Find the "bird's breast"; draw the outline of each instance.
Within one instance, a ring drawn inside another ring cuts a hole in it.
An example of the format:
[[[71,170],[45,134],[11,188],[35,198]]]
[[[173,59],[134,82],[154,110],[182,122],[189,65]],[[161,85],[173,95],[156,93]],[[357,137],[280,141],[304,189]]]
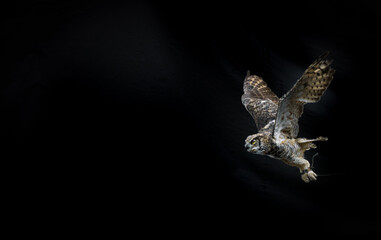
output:
[[[298,153],[298,148],[300,148],[294,139],[283,139],[279,141],[273,141],[273,142],[270,149],[266,154],[270,156],[271,157],[281,159],[287,158],[287,159],[292,157],[297,151]]]

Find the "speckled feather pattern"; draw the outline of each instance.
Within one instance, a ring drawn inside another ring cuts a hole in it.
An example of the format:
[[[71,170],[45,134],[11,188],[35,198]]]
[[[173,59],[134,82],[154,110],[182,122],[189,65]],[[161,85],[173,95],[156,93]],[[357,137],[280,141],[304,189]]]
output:
[[[258,133],[248,136],[245,141],[245,146],[249,152],[264,155],[281,160],[285,163],[299,168],[302,175],[302,180],[306,182],[316,180],[317,174],[310,169],[310,164],[304,157],[304,152],[312,148],[317,148],[313,141],[327,141],[327,138],[319,137],[315,139],[296,138],[299,131],[298,121],[303,112],[303,108],[306,103],[313,103],[319,101],[331,82],[335,71],[330,66],[332,60],[326,60],[328,53],[325,53],[312,63],[306,70],[302,76],[295,84],[292,89],[279,99],[259,76],[247,74],[244,81],[243,88],[244,93],[241,99],[243,104],[254,120],[258,129]]]
[[[279,101],[278,97],[274,94],[263,80],[263,79],[255,75],[250,75],[250,72],[248,72],[244,82],[243,88],[244,92],[241,99],[243,104],[254,119],[258,129],[259,130],[266,126],[270,121],[275,119],[277,112]]]
[[[314,103],[320,100],[321,97],[332,81],[335,70],[329,67],[333,60],[326,60],[328,53],[322,55],[308,67],[300,79],[296,83],[291,90],[286,93],[280,100],[274,131],[274,136],[277,138],[296,138],[299,131],[298,120],[303,112],[303,108],[306,103]]]

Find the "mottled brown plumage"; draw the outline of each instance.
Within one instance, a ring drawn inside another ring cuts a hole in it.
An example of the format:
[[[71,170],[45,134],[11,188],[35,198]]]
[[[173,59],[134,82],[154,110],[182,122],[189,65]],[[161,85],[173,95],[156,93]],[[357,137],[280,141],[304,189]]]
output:
[[[244,81],[244,93],[242,96],[242,102],[243,104],[254,119],[258,129],[262,128],[271,121],[275,119],[277,112],[279,101],[278,97],[274,94],[263,80],[259,77],[255,75],[250,75],[249,70],[246,77]]]
[[[243,90],[244,92],[241,99],[244,106],[254,119],[259,132],[247,137],[245,146],[247,147],[249,152],[265,155],[281,160],[289,165],[298,167],[302,174],[302,179],[306,182],[316,179],[317,175],[310,169],[310,165],[308,161],[304,159],[304,152],[317,146],[312,141],[325,141],[328,139],[321,137],[314,139],[296,138],[299,131],[298,120],[303,112],[303,108],[306,103],[313,103],[319,101],[321,97],[331,82],[335,71],[330,66],[333,60],[326,60],[328,52],[322,55],[309,66],[301,77],[290,90],[280,99],[276,96],[261,78],[248,72],[244,82]]]
[[[333,60],[326,60],[328,52],[321,56],[309,66],[300,79],[296,83],[290,91],[281,98],[276,119],[276,124],[274,130],[274,136],[281,138],[295,138],[299,132],[298,121],[303,112],[303,108],[306,103],[314,103],[320,100],[321,97],[332,81],[335,70],[329,67]]]

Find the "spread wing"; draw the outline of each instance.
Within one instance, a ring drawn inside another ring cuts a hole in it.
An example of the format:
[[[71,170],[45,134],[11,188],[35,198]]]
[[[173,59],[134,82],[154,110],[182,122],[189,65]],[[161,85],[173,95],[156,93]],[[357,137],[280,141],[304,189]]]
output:
[[[244,81],[243,89],[244,93],[241,98],[243,104],[247,110],[255,120],[256,125],[259,130],[266,126],[269,122],[275,119],[277,112],[279,100],[278,98],[261,78],[255,75],[250,75],[249,70]]]
[[[308,67],[302,76],[296,83],[291,90],[286,93],[280,100],[279,106],[276,118],[274,130],[273,134],[275,138],[296,138],[299,131],[298,120],[302,114],[304,104],[309,103],[313,103],[319,101],[321,97],[332,81],[335,70],[329,67],[333,60],[326,60],[328,53],[323,54]]]

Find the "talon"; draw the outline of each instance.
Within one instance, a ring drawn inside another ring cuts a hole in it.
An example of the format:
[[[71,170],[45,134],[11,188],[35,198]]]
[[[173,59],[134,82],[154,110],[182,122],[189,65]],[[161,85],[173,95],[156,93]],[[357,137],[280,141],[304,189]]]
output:
[[[301,177],[302,179],[305,183],[309,183],[310,181],[309,176],[308,178],[308,173],[304,173],[304,175],[303,173]]]
[[[328,138],[326,137],[319,136],[321,137],[317,138],[321,141],[328,141]]]
[[[311,181],[316,181],[317,179],[317,174],[315,173],[311,170],[307,171],[309,170],[305,170],[302,172],[304,172],[301,177],[304,182],[309,183]]]
[[[316,181],[317,180],[316,176],[317,178],[317,174],[312,171],[310,171],[309,173],[308,171],[308,176],[310,180]]]
[[[309,178],[305,175],[306,176],[302,176],[302,179],[305,183],[309,183]]]

